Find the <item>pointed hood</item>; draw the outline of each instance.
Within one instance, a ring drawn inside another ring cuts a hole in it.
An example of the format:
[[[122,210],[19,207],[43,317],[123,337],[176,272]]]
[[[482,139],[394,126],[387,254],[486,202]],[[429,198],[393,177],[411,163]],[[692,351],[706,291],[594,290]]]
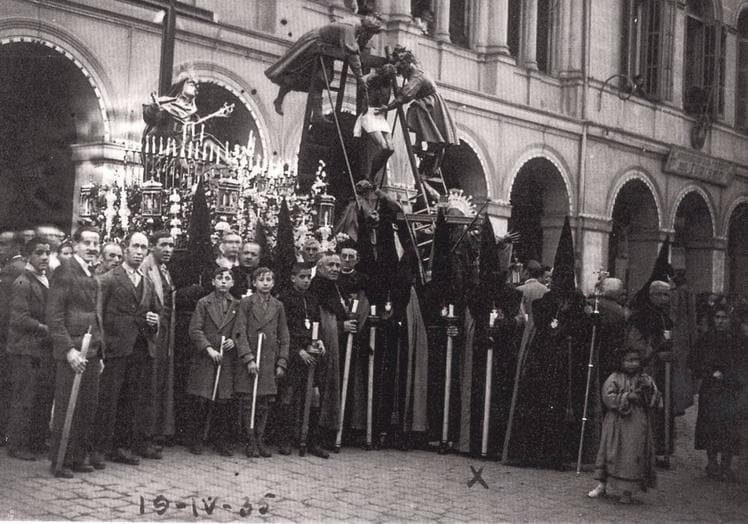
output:
[[[568,216],[566,216],[559,240],[554,262],[551,285],[551,289],[558,293],[565,294],[571,294],[576,290],[575,275],[575,257],[572,233]]]
[[[190,273],[190,283],[197,283],[204,268],[210,266],[214,260],[214,253],[211,238],[211,218],[206,196],[204,183],[201,179],[198,184],[192,200],[192,207],[188,231],[188,237],[187,250],[191,258],[191,263],[184,269]]]
[[[652,272],[649,278],[642,287],[635,294],[630,303],[632,309],[639,309],[649,301],[649,287],[652,282],[657,281],[661,281],[668,282],[672,277],[674,273],[669,261],[670,257],[670,241],[668,235],[660,247],[659,253],[653,267]]]
[[[274,266],[276,273],[276,280],[279,290],[287,288],[290,284],[291,272],[296,259],[295,257],[293,228],[287,203],[283,198],[278,215],[277,243],[276,245]]]
[[[259,263],[262,266],[271,267],[272,265],[273,259],[266,235],[265,224],[258,219],[255,225],[254,240],[261,248],[261,255]]]

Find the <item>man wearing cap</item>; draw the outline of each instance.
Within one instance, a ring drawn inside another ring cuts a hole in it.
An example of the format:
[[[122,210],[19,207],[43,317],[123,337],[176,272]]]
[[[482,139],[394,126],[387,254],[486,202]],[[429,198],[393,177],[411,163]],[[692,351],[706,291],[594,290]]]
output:
[[[671,288],[669,283],[660,280],[656,280],[650,283],[648,290],[648,297],[638,309],[634,311],[628,321],[626,332],[626,341],[627,346],[637,349],[642,356],[642,362],[645,372],[654,378],[660,390],[665,391],[665,363],[673,361],[672,342],[673,323],[670,317],[670,302]],[[665,442],[665,413],[663,408],[659,408],[655,414],[655,422],[654,426],[656,465],[665,468],[669,467],[669,455],[673,453],[674,443],[674,414],[671,408],[670,433],[670,442]]]

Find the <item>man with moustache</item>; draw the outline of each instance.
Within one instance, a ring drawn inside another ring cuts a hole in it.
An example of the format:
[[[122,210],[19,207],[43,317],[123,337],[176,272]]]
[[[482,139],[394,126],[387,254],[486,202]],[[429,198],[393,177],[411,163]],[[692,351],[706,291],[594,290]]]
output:
[[[206,294],[212,292],[214,288],[212,282],[215,271],[218,267],[222,267],[230,269],[235,283],[238,279],[239,275],[238,267],[240,263],[239,255],[242,244],[242,239],[238,232],[230,230],[224,233],[218,245],[219,255],[213,263],[207,267],[203,268],[201,275],[201,282]]]
[[[73,472],[91,472],[94,468],[101,469],[105,466],[101,461],[89,462],[90,434],[98,400],[101,366],[102,323],[96,307],[99,296],[98,285],[93,273],[93,266],[99,253],[99,234],[97,229],[86,225],[78,229],[72,236],[74,253],[71,259],[61,261],[61,265],[52,275],[46,309],[46,318],[53,345],[53,353],[56,363],[54,406],[50,452],[53,474],[63,478],[73,478]],[[82,374],[75,413],[70,430],[68,444],[62,467],[58,469],[55,464],[75,374]],[[80,354],[83,337],[89,329],[92,335],[87,356],[83,359]]]
[[[153,389],[152,385],[153,355],[149,346],[158,333],[160,309],[151,279],[142,273],[140,266],[148,250],[148,239],[143,232],[133,232],[126,237],[124,243],[124,263],[100,277],[101,297],[100,301],[105,338],[105,366],[101,381],[101,393],[95,419],[96,429],[92,462],[102,463],[105,456],[112,461],[136,466],[139,462],[135,454],[151,459],[160,459],[161,455],[152,445],[150,441],[153,418]],[[115,434],[115,429],[118,425],[124,430]]]
[[[174,399],[173,395],[174,375],[174,350],[173,323],[175,319],[175,288],[167,266],[171,260],[174,248],[174,241],[170,232],[163,230],[152,234],[150,238],[150,253],[145,258],[140,267],[141,272],[153,282],[156,302],[160,311],[158,336],[149,341],[150,354],[154,355],[153,383],[154,391],[154,424],[152,433],[157,447],[171,440],[175,434]]]
[[[12,394],[9,432],[8,455],[23,460],[35,460],[34,452],[44,451],[54,395],[54,362],[51,355],[51,342],[45,314],[49,284],[47,275],[50,257],[50,244],[45,238],[35,237],[25,245],[24,252],[27,262],[25,270],[13,283],[10,306],[10,325],[7,350],[12,370]]]

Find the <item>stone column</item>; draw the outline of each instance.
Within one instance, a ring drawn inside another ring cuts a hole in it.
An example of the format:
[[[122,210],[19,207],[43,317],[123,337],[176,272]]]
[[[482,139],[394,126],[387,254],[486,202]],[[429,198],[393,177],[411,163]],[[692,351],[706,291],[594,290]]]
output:
[[[487,49],[490,30],[489,26],[491,22],[489,14],[490,8],[490,0],[478,0],[476,4],[477,8],[477,15],[476,19],[477,23],[477,28],[474,41],[474,49],[479,52],[485,53]]]
[[[523,4],[524,9],[523,16],[523,30],[522,57],[525,68],[533,70],[538,70],[536,55],[537,47],[537,29],[538,7],[538,0],[526,0]]]
[[[411,4],[410,0],[390,0],[389,16],[389,20],[392,21],[408,23],[412,20],[411,9]]]
[[[450,0],[436,0],[435,7],[436,11],[435,16],[436,20],[434,36],[437,41],[444,42],[450,42],[449,26],[450,24]]]
[[[507,42],[508,36],[508,0],[489,0],[488,23],[490,27],[488,34],[486,53],[496,53],[505,55],[509,55],[509,50]]]

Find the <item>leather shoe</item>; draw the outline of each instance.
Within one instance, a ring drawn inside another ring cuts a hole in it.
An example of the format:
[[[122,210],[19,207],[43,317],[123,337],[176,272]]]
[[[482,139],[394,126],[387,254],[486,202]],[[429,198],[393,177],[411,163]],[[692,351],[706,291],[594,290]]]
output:
[[[106,466],[104,457],[102,453],[98,452],[92,452],[90,458],[90,463],[92,467],[98,470],[103,470]]]
[[[28,450],[11,448],[9,447],[7,451],[8,456],[22,460],[27,461],[35,461],[36,459],[35,455]]]
[[[90,473],[95,471],[95,468],[90,464],[85,461],[84,462],[78,463],[71,465],[70,469],[75,472],[82,473]]]
[[[140,465],[140,460],[128,451],[119,447],[118,449],[106,455],[110,461],[130,465]]]
[[[312,455],[320,458],[327,459],[329,458],[329,453],[323,449],[317,446],[309,446],[308,451],[308,453]]]
[[[71,479],[75,477],[73,473],[68,467],[63,467],[58,471],[56,471],[54,466],[52,466],[51,471],[54,477],[59,478]]]
[[[142,457],[148,459],[153,459],[157,460],[162,459],[162,454],[153,447],[149,445],[144,447],[137,450],[136,453]]]

